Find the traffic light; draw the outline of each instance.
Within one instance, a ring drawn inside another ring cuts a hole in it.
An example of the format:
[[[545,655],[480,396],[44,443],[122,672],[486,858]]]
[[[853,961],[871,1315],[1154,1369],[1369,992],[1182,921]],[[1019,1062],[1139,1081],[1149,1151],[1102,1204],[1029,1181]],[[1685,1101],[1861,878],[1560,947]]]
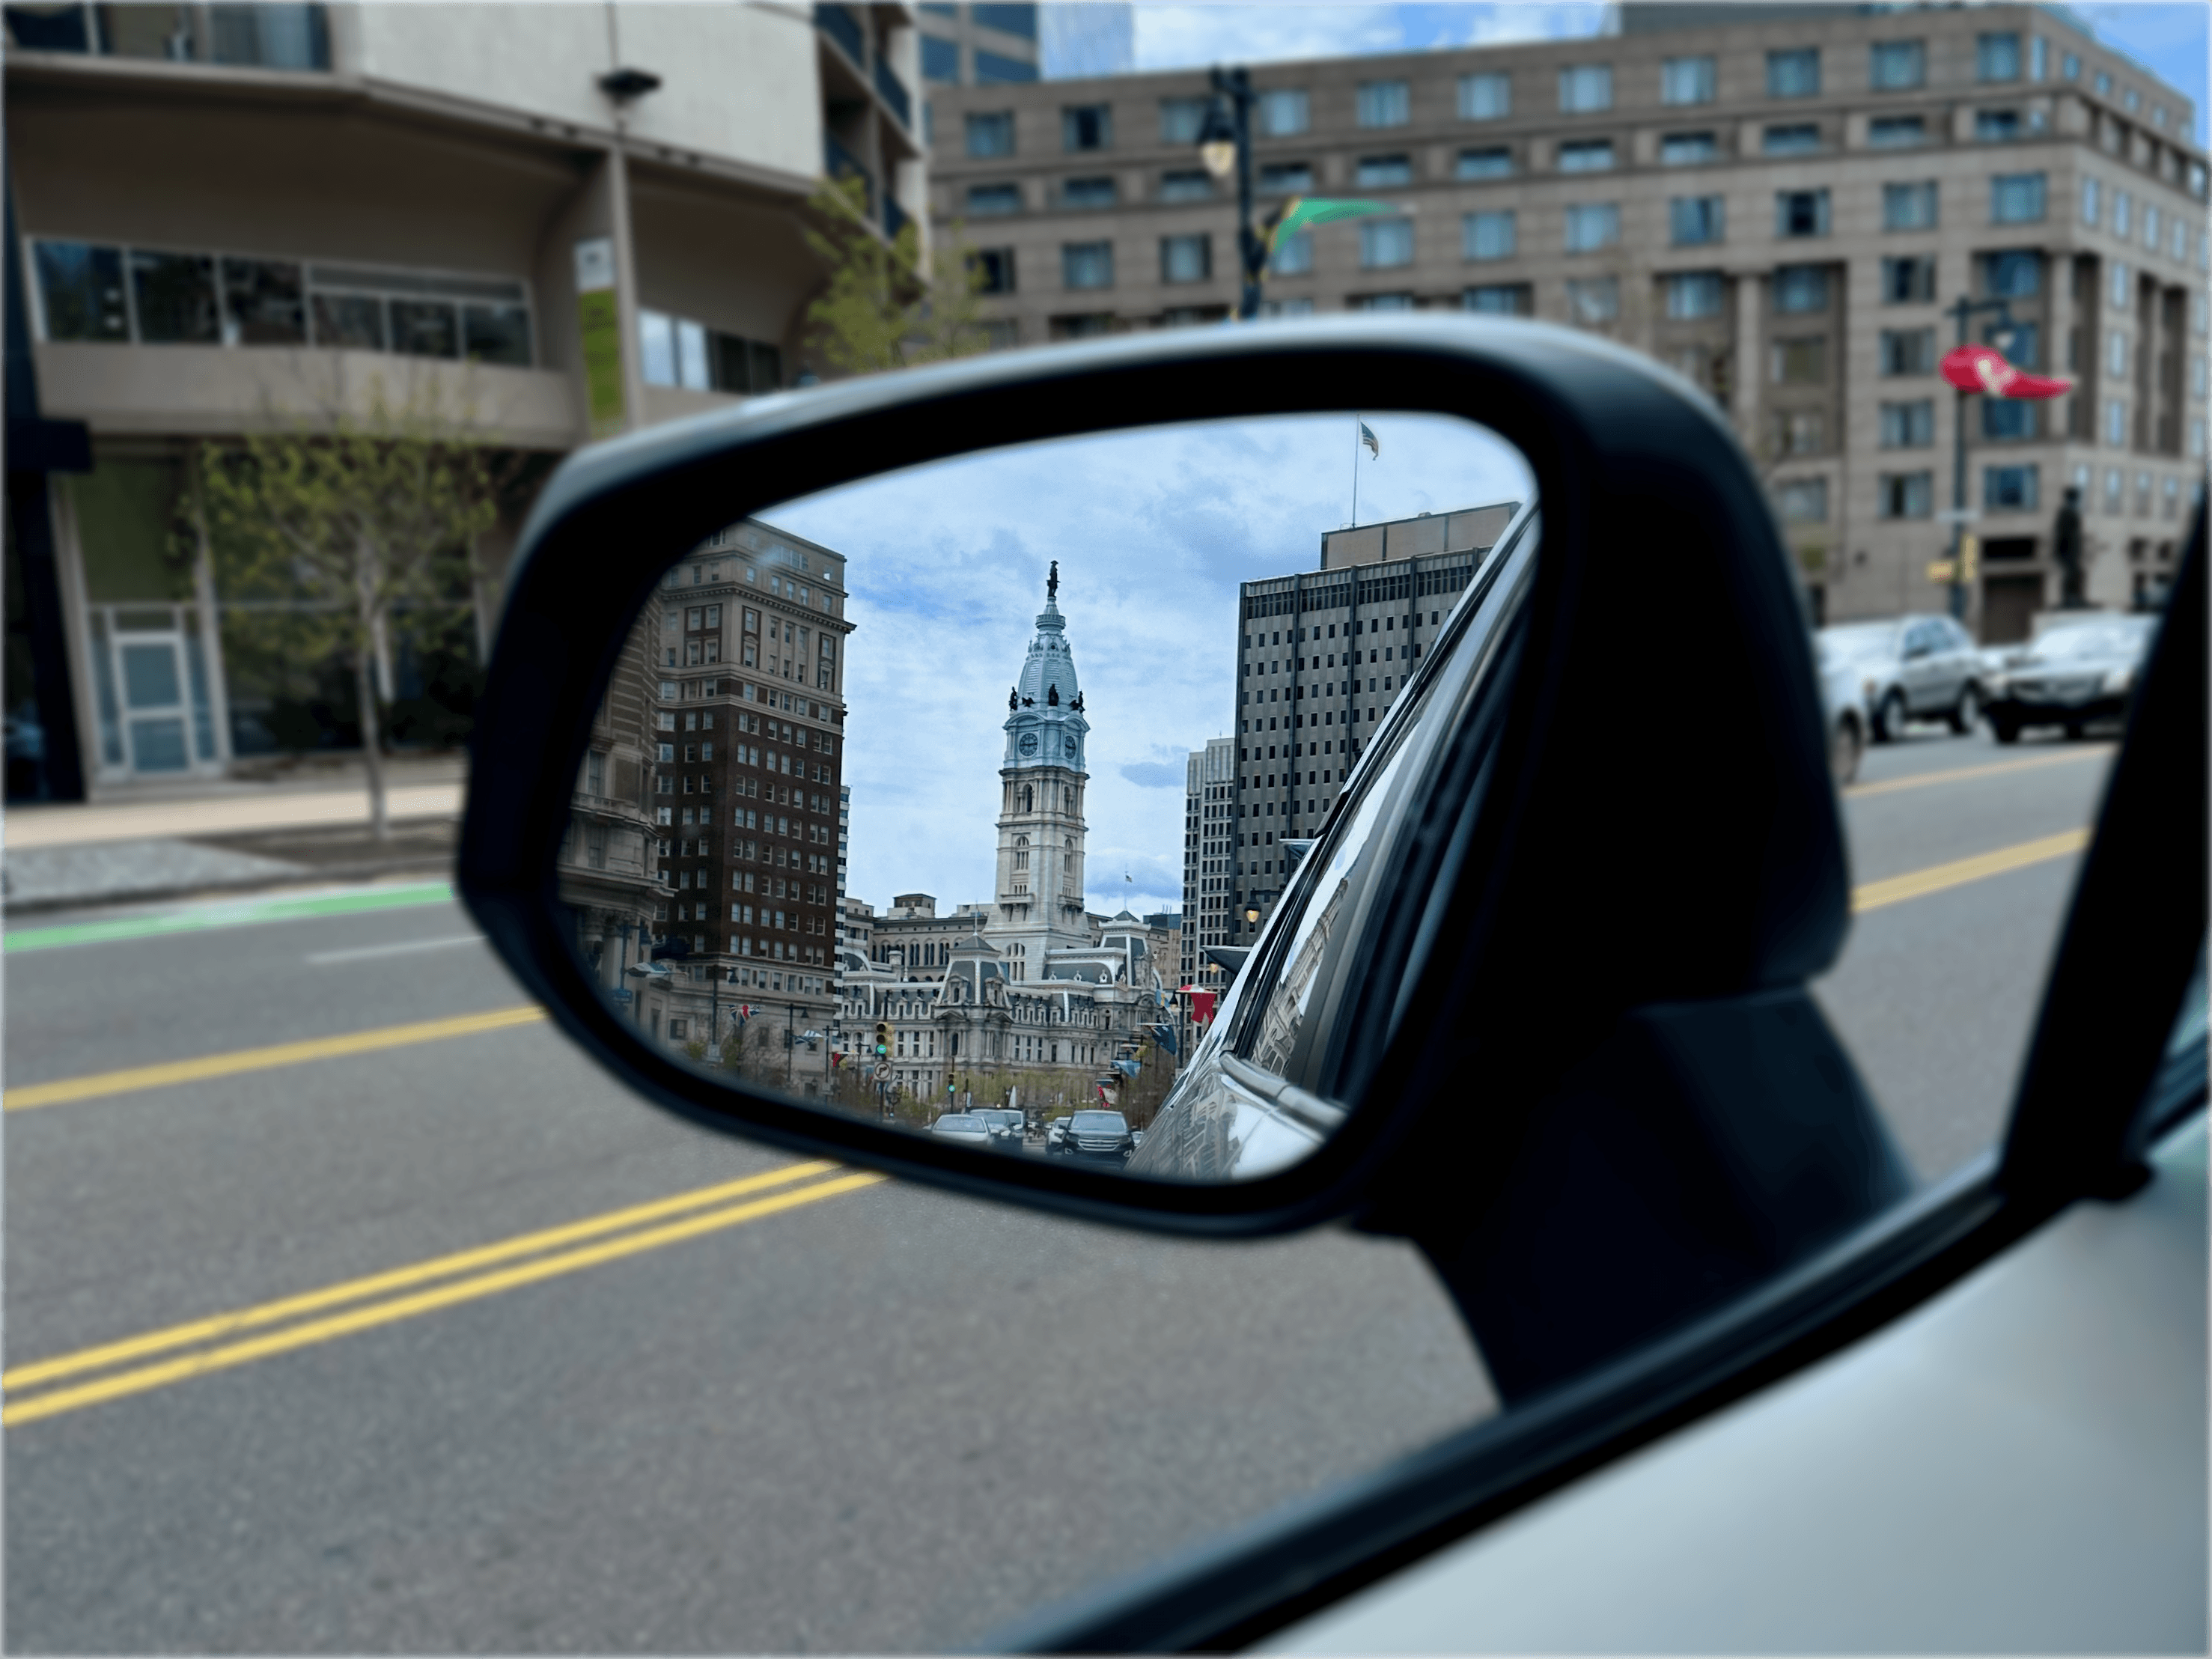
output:
[[[891,1028],[888,1021],[878,1021],[875,1026],[876,1054],[879,1056],[888,1055],[891,1042]]]

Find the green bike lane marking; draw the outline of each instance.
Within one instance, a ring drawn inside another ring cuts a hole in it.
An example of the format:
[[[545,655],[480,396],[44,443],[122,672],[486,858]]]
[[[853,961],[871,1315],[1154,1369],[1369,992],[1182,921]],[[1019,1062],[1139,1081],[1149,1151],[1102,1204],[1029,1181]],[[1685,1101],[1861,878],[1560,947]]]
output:
[[[455,896],[450,883],[436,882],[365,888],[216,905],[180,911],[132,915],[81,923],[9,930],[4,936],[4,953],[11,955],[31,951],[110,942],[246,925],[420,906],[452,901]]]

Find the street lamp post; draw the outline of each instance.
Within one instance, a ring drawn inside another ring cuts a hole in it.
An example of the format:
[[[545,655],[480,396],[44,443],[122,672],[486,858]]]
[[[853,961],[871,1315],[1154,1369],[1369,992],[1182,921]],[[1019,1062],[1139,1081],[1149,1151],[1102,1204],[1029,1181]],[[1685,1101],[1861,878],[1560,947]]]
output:
[[[1200,131],[1199,146],[1201,160],[1213,178],[1224,179],[1234,169],[1237,188],[1237,241],[1240,281],[1237,318],[1251,320],[1259,314],[1261,276],[1267,247],[1252,224],[1253,185],[1250,113],[1255,98],[1248,70],[1242,67],[1225,70],[1217,67],[1212,70],[1211,82],[1215,96]]]
[[[1967,512],[1966,389],[1954,388],[1954,418],[1953,526],[1949,550],[1948,614],[1956,621],[1965,621],[1968,599],[1964,556]],[[2006,300],[2000,298],[1976,301],[1962,295],[1949,309],[1956,320],[1957,346],[1969,345],[1970,320],[1975,313],[1995,311],[1999,324],[1990,342],[2001,354],[2008,355],[2018,334]]]

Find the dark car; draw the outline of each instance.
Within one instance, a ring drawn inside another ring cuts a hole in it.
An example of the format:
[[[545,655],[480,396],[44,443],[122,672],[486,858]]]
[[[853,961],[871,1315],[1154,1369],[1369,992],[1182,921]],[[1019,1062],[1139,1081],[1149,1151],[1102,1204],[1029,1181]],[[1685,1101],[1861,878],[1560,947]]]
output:
[[[2062,726],[2069,737],[2080,737],[2089,724],[2121,719],[2154,632],[2130,618],[2051,629],[1989,685],[1985,710],[1993,737],[2000,743],[2014,743],[2023,728]]]
[[[1062,1140],[1061,1155],[1079,1161],[1109,1164],[1116,1168],[1125,1164],[1134,1150],[1133,1136],[1124,1115],[1117,1111],[1091,1109],[1075,1112]]]

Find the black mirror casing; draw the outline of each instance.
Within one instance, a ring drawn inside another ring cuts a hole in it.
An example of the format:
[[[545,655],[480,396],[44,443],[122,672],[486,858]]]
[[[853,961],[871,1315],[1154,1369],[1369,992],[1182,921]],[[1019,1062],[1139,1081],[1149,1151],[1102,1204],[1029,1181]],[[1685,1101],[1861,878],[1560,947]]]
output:
[[[1848,927],[1848,881],[1802,592],[1765,501],[1727,426],[1687,383],[1602,340],[1534,324],[1363,319],[1169,334],[975,360],[773,398],[603,445],[569,459],[549,483],[524,534],[473,742],[471,791],[459,860],[462,895],[505,961],[569,1036],[652,1102],[701,1123],[948,1187],[1086,1217],[1190,1232],[1249,1236],[1362,1212],[1370,1225],[1422,1237],[1439,1189],[1407,1161],[1444,1152],[1502,1169],[1561,1079],[1604,1050],[1632,1009],[1789,991],[1832,961]],[[1342,1130],[1308,1160],[1267,1177],[1220,1188],[1127,1180],[1055,1160],[991,1159],[703,1079],[647,1047],[599,997],[558,925],[555,866],[588,723],[627,627],[668,563],[726,525],[777,503],[866,476],[990,447],[1140,425],[1354,408],[1430,411],[1476,421],[1519,448],[1535,477],[1542,542],[1526,607],[1524,652],[1461,881],[1440,902],[1446,920],[1364,1098]],[[1679,741],[1679,720],[1721,708],[1739,726],[1731,737]],[[1456,1226],[1498,1192],[1472,1178],[1445,1202]]]

